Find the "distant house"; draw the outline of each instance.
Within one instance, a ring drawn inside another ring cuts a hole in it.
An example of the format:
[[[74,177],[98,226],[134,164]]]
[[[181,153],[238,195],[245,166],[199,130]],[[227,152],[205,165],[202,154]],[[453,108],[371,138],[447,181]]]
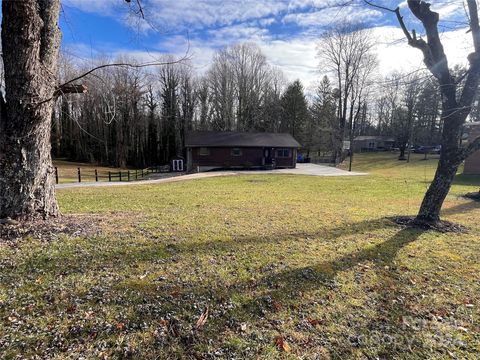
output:
[[[464,170],[464,174],[480,175],[480,151],[477,151],[465,160]],[[465,125],[466,131],[466,138],[468,141],[472,141],[478,137],[480,137],[480,122],[476,122],[474,123],[470,123]]]
[[[391,137],[385,136],[358,136],[354,138],[353,147],[353,151],[356,152],[381,151],[390,150],[394,147],[395,139]]]
[[[278,133],[253,133],[231,132],[212,132],[200,131],[187,133],[185,141],[185,145],[187,157],[187,171],[206,171],[221,168],[244,168],[259,169],[282,168],[296,168],[297,149],[301,146],[290,134]]]

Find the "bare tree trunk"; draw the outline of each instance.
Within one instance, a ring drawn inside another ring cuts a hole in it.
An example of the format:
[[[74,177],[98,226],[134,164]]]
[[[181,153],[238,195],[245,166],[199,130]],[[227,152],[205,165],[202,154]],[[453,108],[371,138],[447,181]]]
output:
[[[436,222],[440,220],[440,213],[443,202],[448,194],[457,171],[460,162],[450,162],[447,157],[441,155],[441,157],[434,179],[426,193],[417,216],[417,220],[423,222]]]
[[[2,115],[0,121],[0,218],[9,217],[23,219],[42,217],[57,216],[59,212],[55,196],[54,180],[51,153],[50,135],[54,93],[56,83],[58,52],[61,35],[58,25],[60,0],[26,0],[22,1],[2,1],[2,47],[5,72],[5,99],[2,98]]]
[[[444,101],[442,113],[442,118],[446,119],[442,135],[442,146],[439,163],[434,178],[425,195],[417,216],[417,221],[424,222],[436,222],[440,220],[440,216],[441,208],[445,199],[448,194],[455,176],[458,168],[464,159],[462,155],[459,138],[461,133],[462,125],[465,121],[467,112],[461,112],[457,111],[458,105],[453,103],[455,99],[454,94],[451,94],[450,101]]]

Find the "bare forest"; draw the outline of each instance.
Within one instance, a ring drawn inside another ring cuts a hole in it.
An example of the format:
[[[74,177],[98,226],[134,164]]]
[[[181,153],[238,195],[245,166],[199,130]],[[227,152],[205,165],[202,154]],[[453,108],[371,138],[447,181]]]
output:
[[[173,156],[182,155],[185,132],[191,130],[288,132],[299,140],[307,157],[321,157],[341,161],[343,140],[350,140],[359,135],[382,135],[394,137],[403,153],[408,142],[419,145],[438,145],[440,138],[441,123],[440,110],[440,94],[432,76],[422,69],[408,74],[396,72],[384,77],[378,74],[372,35],[364,30],[347,31],[339,29],[323,36],[318,43],[319,72],[323,75],[314,87],[305,89],[299,80],[288,83],[284,74],[269,63],[259,47],[249,43],[239,44],[217,51],[207,72],[199,73],[193,60],[174,62],[171,56],[162,60],[172,62],[164,66],[151,68],[122,66],[102,69],[83,79],[88,92],[80,94],[67,94],[59,98],[54,109],[52,123],[52,151],[54,156],[75,160],[109,165],[142,167],[167,163]],[[59,70],[61,79],[72,79],[91,65],[83,66],[74,58],[62,55]],[[111,59],[99,58],[92,61],[96,65],[112,61],[136,64],[133,59]],[[350,48],[340,48],[339,43],[346,44]],[[341,59],[353,59],[347,65]],[[359,43],[364,44],[360,52],[358,48]],[[472,120],[479,112],[473,111]]]

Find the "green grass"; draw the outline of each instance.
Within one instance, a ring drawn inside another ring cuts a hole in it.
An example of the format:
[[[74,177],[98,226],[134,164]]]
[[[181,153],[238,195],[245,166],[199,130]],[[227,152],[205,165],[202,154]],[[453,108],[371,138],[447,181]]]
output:
[[[331,178],[285,175],[250,175],[212,178],[164,184],[106,188],[80,188],[57,191],[62,211],[82,218],[93,214],[106,217],[102,235],[86,238],[62,237],[47,243],[29,239],[20,242],[17,247],[0,246],[0,358],[39,356],[61,359],[76,358],[155,358],[164,359],[197,358],[324,359],[371,358],[476,358],[480,350],[480,223],[480,205],[461,198],[461,194],[479,189],[480,178],[459,176],[445,204],[444,218],[469,226],[467,234],[445,234],[400,228],[385,220],[385,216],[414,214],[433,175],[436,160],[421,161],[422,156],[414,156],[409,164],[395,160],[395,154],[357,155],[353,170],[370,172],[368,176]],[[208,306],[209,316],[203,328],[196,329],[197,320]],[[279,335],[288,344],[287,353],[279,348]]]

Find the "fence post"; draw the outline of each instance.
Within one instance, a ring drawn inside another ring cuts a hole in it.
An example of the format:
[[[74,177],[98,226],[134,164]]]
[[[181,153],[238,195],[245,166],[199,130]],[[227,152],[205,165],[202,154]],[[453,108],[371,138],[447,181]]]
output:
[[[119,179],[120,183],[122,180],[122,173],[123,172],[119,171]]]
[[[111,171],[108,171],[108,177],[110,183],[111,181]]]
[[[78,182],[81,182],[81,172],[80,168],[77,168],[78,176]]]
[[[98,173],[96,168],[95,171],[95,181],[98,182]]]
[[[141,172],[141,176],[143,180],[144,175],[144,171],[142,167]]]
[[[128,170],[127,173],[127,180],[129,183],[130,179],[130,170]]]
[[[135,173],[135,180],[138,180],[138,171],[136,168]]]
[[[55,168],[55,174],[56,184],[60,183],[59,182],[58,172],[58,168],[56,166]]]

